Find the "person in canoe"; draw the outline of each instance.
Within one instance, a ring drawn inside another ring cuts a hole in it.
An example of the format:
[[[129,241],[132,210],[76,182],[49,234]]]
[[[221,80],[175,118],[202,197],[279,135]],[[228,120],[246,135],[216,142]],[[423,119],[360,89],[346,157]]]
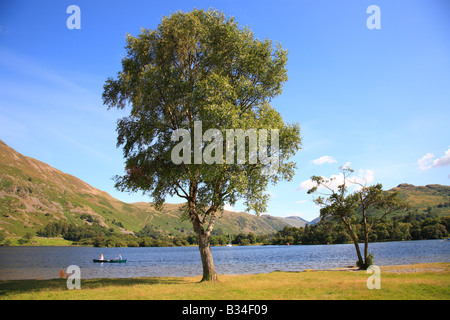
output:
[[[122,257],[120,253],[118,256],[119,257],[117,257],[113,260],[122,260]]]
[[[99,258],[99,260],[104,260],[103,254],[101,254]]]

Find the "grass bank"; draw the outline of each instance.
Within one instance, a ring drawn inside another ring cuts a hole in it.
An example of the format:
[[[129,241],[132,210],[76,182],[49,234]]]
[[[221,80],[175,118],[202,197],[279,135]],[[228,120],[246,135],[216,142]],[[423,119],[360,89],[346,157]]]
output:
[[[92,300],[108,300],[147,299],[162,300],[199,299],[232,300],[319,299],[353,299],[357,300],[382,299],[433,299],[448,300],[450,296],[450,263],[429,263],[398,266],[389,266],[381,267],[381,289],[369,290],[366,285],[369,274],[364,271],[337,270],[293,272],[274,272],[266,274],[242,275],[219,275],[220,283],[199,283],[201,277],[172,277],[117,279],[91,279],[81,280],[81,290],[68,290],[64,279],[42,280],[22,280],[0,281],[0,299],[25,299],[62,300],[69,299]]]
[[[74,246],[72,241],[66,240],[62,238],[55,238],[35,237],[31,238],[29,242],[20,244],[20,239],[22,238],[16,237],[14,238],[7,238],[9,247],[10,246]]]

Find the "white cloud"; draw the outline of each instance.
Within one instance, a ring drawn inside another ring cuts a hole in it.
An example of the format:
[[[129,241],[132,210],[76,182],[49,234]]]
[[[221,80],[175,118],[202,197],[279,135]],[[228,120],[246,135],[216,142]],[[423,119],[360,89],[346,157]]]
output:
[[[297,217],[304,217],[305,215],[305,213],[301,212],[293,212],[295,213],[291,213],[285,216],[286,217],[296,216]]]
[[[417,161],[420,169],[425,170],[432,168],[445,166],[450,165],[450,146],[449,148],[441,158],[434,159],[436,155],[429,153],[428,153],[420,159]]]
[[[417,161],[419,166],[422,170],[430,169],[432,166],[432,160],[434,157],[434,155],[430,153],[427,154]]]
[[[374,172],[369,169],[365,170],[361,169],[358,176],[351,176],[346,178],[346,184],[354,186],[354,190],[362,189],[361,185],[368,185],[374,181]],[[344,180],[344,176],[342,172],[337,175],[332,175],[328,178],[329,177],[321,177],[331,181],[330,186],[333,190],[337,190],[338,186],[343,184]],[[316,186],[316,183],[311,180],[306,180],[300,183],[299,190],[308,190]],[[343,167],[349,166],[350,163],[346,163]]]
[[[445,155],[438,159],[434,160],[433,165],[433,167],[440,167],[450,165],[450,147],[445,153]]]
[[[337,161],[337,160],[332,157],[327,155],[328,156],[323,156],[319,158],[312,161],[314,164],[319,165],[326,163],[333,163]]]
[[[371,170],[370,169],[364,170],[361,169],[359,173],[359,178],[360,178],[362,183],[364,183],[364,182],[368,184],[374,181],[374,172]]]
[[[306,180],[301,182],[299,188],[296,190],[308,190],[314,187],[315,185],[316,187],[316,183],[311,180]]]
[[[229,211],[235,212],[235,210],[230,204],[226,203],[224,206],[224,210]]]
[[[298,200],[300,201],[296,201],[295,204],[300,204],[305,203],[308,201],[306,200]]]
[[[330,187],[333,189],[337,189],[337,187],[343,183],[343,179],[344,177],[342,173],[338,174],[340,175],[331,175],[329,178],[322,176],[322,178],[326,179],[331,181]],[[308,190],[316,186],[317,185],[314,181],[310,180],[306,180],[306,181],[301,182],[299,189],[302,190]]]

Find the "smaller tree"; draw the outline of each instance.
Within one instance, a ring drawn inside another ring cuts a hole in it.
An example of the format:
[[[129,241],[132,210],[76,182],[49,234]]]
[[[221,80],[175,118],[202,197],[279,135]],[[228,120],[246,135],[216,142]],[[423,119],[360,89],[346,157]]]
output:
[[[21,245],[29,243],[32,239],[33,238],[33,234],[29,232],[27,232],[23,237],[18,240],[18,243]]]
[[[350,237],[354,243],[358,259],[357,266],[362,269],[367,269],[372,263],[373,255],[368,253],[369,233],[376,222],[380,221],[389,214],[400,209],[407,209],[409,206],[398,197],[398,192],[384,192],[380,183],[373,186],[366,186],[367,183],[356,180],[348,180],[354,170],[347,166],[339,167],[341,173],[342,183],[336,186],[335,177],[329,179],[319,176],[312,176],[311,179],[316,185],[308,190],[308,194],[319,192],[322,195],[314,199],[314,202],[321,207],[320,214],[321,219],[330,218],[340,220],[345,226]],[[364,239],[364,251],[361,255],[358,233],[362,234]],[[351,184],[358,186],[353,193],[349,193],[348,187]],[[369,208],[374,208],[379,215],[371,214],[369,217]],[[357,220],[357,213],[361,214],[361,220]],[[322,192],[323,188],[327,191]]]

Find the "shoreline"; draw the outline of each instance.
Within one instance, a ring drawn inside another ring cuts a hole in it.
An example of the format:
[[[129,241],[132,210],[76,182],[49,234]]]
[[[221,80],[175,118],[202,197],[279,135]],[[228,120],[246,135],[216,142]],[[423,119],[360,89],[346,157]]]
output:
[[[81,290],[68,290],[66,279],[34,280],[0,280],[0,300],[318,300],[450,300],[450,262],[439,262],[437,263],[423,263],[403,265],[381,266],[381,290],[370,290],[366,284],[372,275],[364,270],[353,271],[336,269],[292,272],[278,272],[238,275],[218,274],[219,282],[200,282],[202,276],[188,277],[153,277],[81,279]]]
[[[14,239],[14,242],[8,245],[4,245],[0,244],[0,247],[81,247],[104,248],[141,248],[162,247],[157,246],[139,247],[130,247],[126,246],[120,247],[112,247],[104,246],[96,247],[92,245],[86,245],[73,243],[72,241],[66,240],[62,238],[55,238],[35,237],[32,239],[40,241],[34,244],[28,243],[24,244],[20,244],[16,241],[20,239],[19,237],[9,237],[8,239]],[[262,246],[278,246],[282,247],[287,246],[304,246],[327,245],[331,245],[354,244],[350,241],[345,243],[333,243],[311,244],[292,244],[288,245],[274,244],[266,244],[260,243],[244,245],[235,244],[231,247]],[[438,239],[431,239],[409,240],[393,240],[379,241],[369,242],[369,245],[375,243],[405,242],[412,241],[450,241],[449,238],[446,237]],[[198,247],[198,245],[192,244],[193,245],[177,246],[176,245],[170,246],[162,246],[166,248],[173,247]],[[225,247],[228,245],[211,245],[211,247]],[[364,242],[359,242],[360,245],[364,244]]]
[[[438,262],[427,262],[423,263],[419,262],[415,262],[410,264],[388,265],[383,265],[379,266],[382,272],[395,273],[409,273],[430,271],[433,272],[450,271],[450,262],[444,261]],[[222,274],[218,273],[218,277],[224,277],[255,276],[268,275],[274,273],[283,273],[290,274],[314,272],[357,272],[368,273],[368,271],[360,269],[356,266],[345,266],[343,267],[338,267],[326,269],[308,269],[293,271],[275,270],[268,272],[233,274]],[[83,281],[116,280],[150,279],[165,279],[169,278],[174,279],[189,279],[202,278],[201,274],[196,276],[161,276],[139,277],[130,277],[92,278],[80,279]],[[2,282],[15,281],[48,281],[59,280],[62,278],[54,277],[55,278],[43,279],[38,278],[26,279],[0,279],[0,288]],[[444,265],[445,267],[436,268],[437,265]]]

